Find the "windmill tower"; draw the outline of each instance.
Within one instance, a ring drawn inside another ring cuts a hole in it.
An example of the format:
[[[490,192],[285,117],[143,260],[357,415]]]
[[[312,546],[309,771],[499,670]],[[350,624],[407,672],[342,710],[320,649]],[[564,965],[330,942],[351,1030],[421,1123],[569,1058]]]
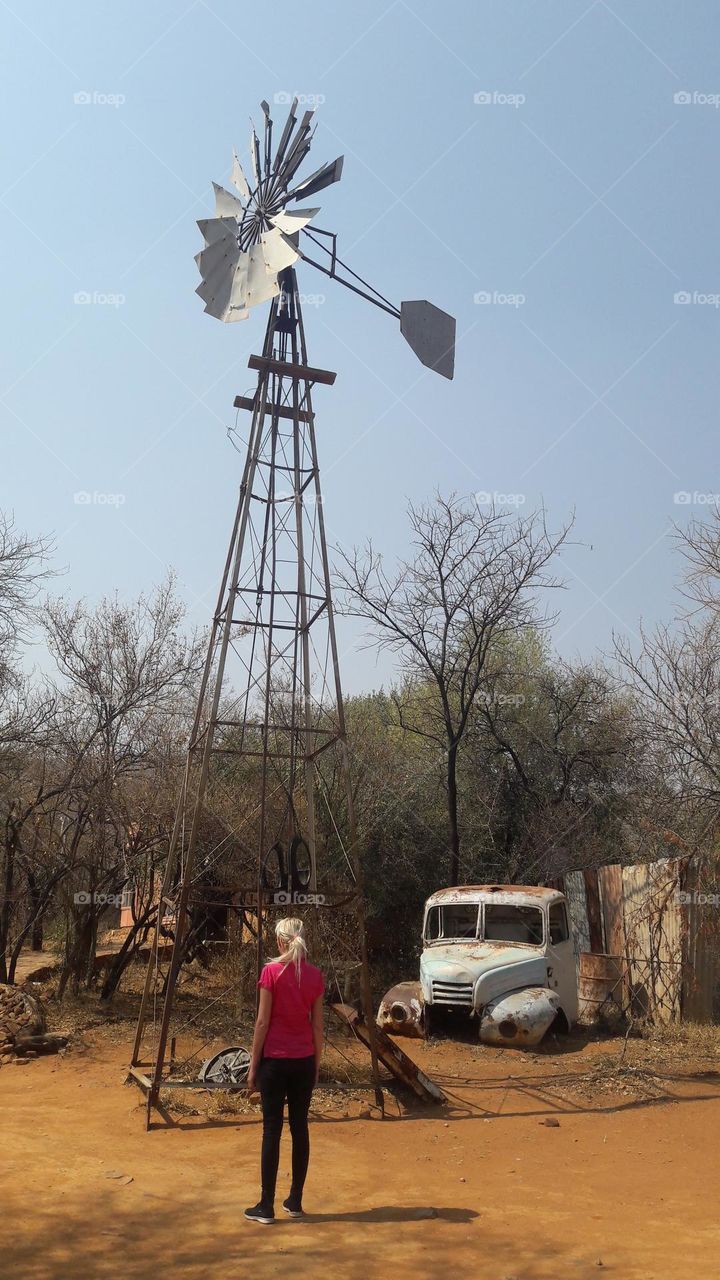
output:
[[[146,973],[130,1075],[146,1092],[148,1120],[162,1088],[173,1087],[173,1025],[178,977],[193,932],[193,908],[206,892],[214,867],[241,838],[224,822],[213,828],[208,816],[221,811],[229,779],[251,778],[258,805],[248,816],[241,842],[253,865],[253,885],[237,894],[242,906],[252,900],[257,918],[257,964],[262,964],[262,918],[273,907],[287,915],[289,900],[316,901],[327,880],[328,840],[318,843],[319,808],[333,832],[334,858],[345,867],[355,900],[363,1002],[377,1080],[363,912],[363,888],[347,762],[346,734],[315,429],[313,389],[334,384],[336,374],[310,365],[295,266],[301,259],[395,317],[418,359],[444,376],[453,377],[455,321],[425,301],[393,305],[338,259],[336,234],[310,227],[318,208],[287,209],[289,204],[308,198],[341,178],[342,157],[296,183],[295,176],[311,145],[313,112],[305,112],[298,125],[295,100],[275,149],[269,107],[264,103],[263,145],[252,127],[250,146],[253,180],[249,183],[235,153],[230,177],[234,193],[215,185],[216,216],[198,223],[206,245],[196,258],[203,279],[197,291],[208,313],[227,323],[246,318],[252,305],[270,302],[262,353],[248,359],[257,381],[253,396],[236,396],[235,407],[251,416],[238,502],[214,614],[162,887],[155,936]],[[331,753],[335,754],[344,789],[344,838],[330,810],[322,770]],[[163,919],[173,937],[169,949],[163,942]]]

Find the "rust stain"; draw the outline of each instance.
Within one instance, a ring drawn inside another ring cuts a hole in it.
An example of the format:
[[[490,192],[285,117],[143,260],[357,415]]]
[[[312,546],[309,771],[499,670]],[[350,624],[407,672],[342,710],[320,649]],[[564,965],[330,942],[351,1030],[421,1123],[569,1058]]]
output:
[[[433,904],[469,893],[500,894],[513,894],[535,896],[548,901],[563,896],[561,892],[555,889],[537,885],[531,886],[512,884],[505,885],[499,884],[485,885],[464,885],[438,890],[428,898],[427,903]]]

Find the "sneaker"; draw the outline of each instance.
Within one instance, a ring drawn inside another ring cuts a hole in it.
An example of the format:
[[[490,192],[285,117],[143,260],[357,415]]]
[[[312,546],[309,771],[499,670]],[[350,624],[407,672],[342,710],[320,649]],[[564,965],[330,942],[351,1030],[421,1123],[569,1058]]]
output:
[[[263,1203],[258,1203],[257,1205],[244,1211],[244,1218],[264,1224],[273,1224],[275,1217],[273,1209],[267,1210]]]
[[[298,1201],[294,1200],[292,1196],[288,1196],[282,1205],[283,1210],[292,1218],[301,1218],[305,1216],[304,1212],[301,1205]]]

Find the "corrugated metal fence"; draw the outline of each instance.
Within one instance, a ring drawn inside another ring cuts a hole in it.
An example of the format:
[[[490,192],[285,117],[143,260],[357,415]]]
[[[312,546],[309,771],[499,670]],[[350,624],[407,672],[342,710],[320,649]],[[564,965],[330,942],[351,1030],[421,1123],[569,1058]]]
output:
[[[664,859],[657,862],[624,866],[617,864],[567,873],[557,884],[566,894],[577,950],[625,957],[627,1005],[635,1016],[648,1018],[663,1024],[683,1018],[703,1022],[720,1021],[720,901],[717,893],[700,890],[703,875],[694,863],[685,859]]]

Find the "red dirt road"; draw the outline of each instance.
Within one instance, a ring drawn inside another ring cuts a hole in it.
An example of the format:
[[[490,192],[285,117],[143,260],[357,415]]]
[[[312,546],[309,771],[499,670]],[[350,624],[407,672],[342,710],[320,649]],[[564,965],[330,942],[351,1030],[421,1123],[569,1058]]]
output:
[[[212,1280],[231,1277],[301,1276],[320,1280],[473,1276],[473,1280],[536,1280],[561,1277],[649,1280],[720,1275],[719,1177],[720,1075],[665,1070],[660,1101],[572,1087],[567,1078],[594,1065],[599,1046],[556,1057],[474,1050],[449,1042],[409,1049],[452,1095],[447,1109],[402,1113],[391,1098],[387,1120],[354,1118],[341,1112],[317,1115],[312,1126],[312,1162],[306,1197],[307,1221],[282,1220],[267,1228],[244,1221],[241,1210],[256,1200],[260,1128],[257,1116],[177,1118],[175,1127],[146,1134],[138,1093],[122,1084],[127,1048],[98,1041],[87,1055],[44,1059],[0,1070],[2,1213],[0,1217],[0,1274],[4,1280],[58,1280],[121,1277],[125,1280]],[[287,1186],[288,1151],[284,1141],[279,1191]],[[131,1176],[129,1184],[106,1176],[110,1170]],[[544,1125],[546,1117],[559,1118],[559,1128]]]

